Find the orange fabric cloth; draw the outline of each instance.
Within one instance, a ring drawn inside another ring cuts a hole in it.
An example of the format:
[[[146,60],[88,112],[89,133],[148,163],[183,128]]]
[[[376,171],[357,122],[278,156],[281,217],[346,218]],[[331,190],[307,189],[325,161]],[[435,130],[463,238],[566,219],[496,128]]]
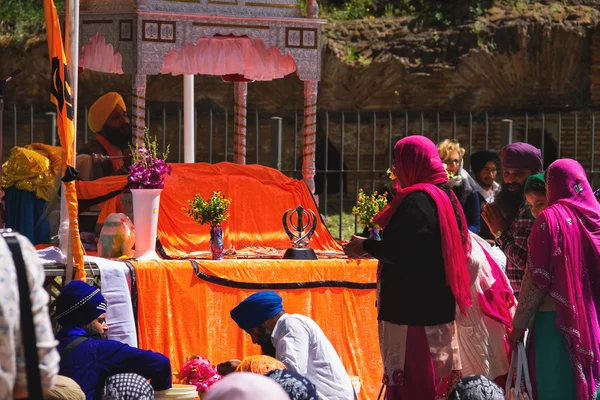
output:
[[[96,134],[96,138],[100,144],[104,147],[108,154],[108,155],[112,157],[123,156],[122,150],[116,146],[110,143],[104,136],[100,134]],[[114,173],[124,166],[124,162],[123,159],[111,159],[112,168]]]
[[[138,291],[139,347],[160,352],[170,358],[174,371],[179,369],[189,354],[202,354],[214,364],[231,359],[241,359],[245,356],[260,354],[260,347],[252,344],[251,338],[231,320],[229,312],[242,300],[258,290],[237,288],[258,283],[288,286],[292,282],[312,283],[326,281],[343,281],[353,283],[347,286],[369,285],[368,289],[336,287],[331,282],[327,287],[282,289],[270,287],[281,295],[286,312],[303,314],[315,320],[332,343],[349,374],[359,376],[361,383],[360,400],[375,399],[381,386],[382,366],[379,351],[375,302],[376,261],[332,259],[313,261],[266,260],[226,260],[218,261],[200,260],[195,263],[203,280],[195,273],[192,261],[185,260],[134,262]],[[215,282],[211,277],[222,278]]]
[[[281,362],[273,357],[262,355],[254,355],[245,357],[236,369],[236,372],[248,372],[255,373],[263,375],[273,370],[280,369],[286,369],[285,365]]]
[[[319,214],[313,199],[304,182],[287,177],[277,170],[259,165],[242,165],[223,162],[216,164],[201,163],[189,164],[171,164],[173,168],[172,174],[165,179],[165,186],[161,194],[158,227],[158,236],[165,251],[171,257],[183,257],[194,251],[209,250],[210,226],[197,224],[183,212],[194,195],[199,194],[206,199],[217,189],[226,197],[233,199],[229,209],[230,217],[223,224],[223,237],[225,249],[231,245],[238,249],[254,245],[279,249],[291,248],[291,243],[283,228],[282,219],[284,212],[288,209],[293,209],[300,205],[313,211],[319,218]],[[310,246],[316,250],[342,250],[319,219],[316,231],[310,242]]]
[[[76,181],[75,185],[77,192],[77,197],[81,205],[87,200],[91,201],[87,203],[92,203],[97,204],[101,211],[98,219],[98,223],[103,224],[110,213],[121,213],[125,211],[119,195],[116,196],[103,202],[95,203],[94,200],[115,192],[121,192],[125,190],[128,183],[128,175],[119,175],[102,178],[92,181]],[[81,211],[85,211],[83,208]]]
[[[61,173],[64,176],[68,166],[73,167],[75,159],[74,145],[74,132],[72,95],[71,90],[72,84],[68,74],[67,65],[67,59],[64,52],[59,20],[53,0],[44,0],[44,13],[48,43],[49,57],[51,69],[51,82],[50,101],[56,106],[58,134],[63,152]],[[74,280],[85,280],[84,259],[83,249],[79,234],[78,205],[74,181],[64,182],[64,196],[66,200],[69,222],[70,239],[75,271]],[[67,32],[66,37],[66,43],[70,43]]]

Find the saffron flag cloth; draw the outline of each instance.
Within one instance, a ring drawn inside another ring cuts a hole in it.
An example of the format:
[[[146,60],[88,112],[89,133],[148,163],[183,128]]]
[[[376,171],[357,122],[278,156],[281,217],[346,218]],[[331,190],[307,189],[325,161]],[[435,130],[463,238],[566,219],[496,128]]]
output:
[[[124,175],[116,175],[102,178],[91,181],[83,181],[79,180],[75,182],[78,202],[78,207],[81,212],[85,211],[96,204],[100,209],[100,214],[98,218],[98,223],[103,224],[108,216],[113,213],[123,213],[125,210],[121,200],[120,195],[128,188],[128,176]]]
[[[64,51],[58,16],[53,0],[44,0],[44,11],[51,68],[51,89],[50,100],[56,107],[58,132],[62,149],[62,172],[65,192],[64,194],[67,204],[69,221],[70,239],[74,262],[75,275],[74,280],[85,280],[84,259],[83,250],[79,234],[78,223],[78,209],[76,189],[74,180],[69,176],[74,166],[75,156],[73,147],[74,141],[73,106],[72,102],[71,83],[67,68],[67,62]]]
[[[258,165],[242,165],[225,162],[215,164],[202,163],[186,164],[172,164],[172,174],[165,177],[165,186],[161,194],[158,227],[158,236],[166,256],[172,258],[187,257],[193,252],[210,250],[210,225],[199,225],[190,217],[185,214],[184,209],[197,193],[207,200],[214,191],[219,190],[224,197],[233,199],[228,211],[230,215],[227,221],[223,222],[223,237],[225,249],[231,246],[238,250],[253,246],[268,247],[281,250],[291,247],[291,241],[283,229],[282,218],[286,210],[295,208],[299,205],[314,212],[319,220],[314,234],[308,246],[319,251],[342,251],[341,247],[335,240],[320,219],[317,207],[306,185],[303,181],[290,178],[275,169]]]
[[[275,291],[282,297],[284,310],[289,313],[297,313],[310,317],[319,325],[338,353],[348,374],[360,378],[361,388],[358,400],[376,399],[380,389],[383,369],[380,356],[377,329],[377,310],[375,306],[377,261],[369,259],[335,259],[304,261],[298,260],[225,260],[220,261],[204,260],[167,260],[131,263],[135,269],[138,305],[139,347],[160,352],[170,358],[174,373],[179,370],[189,354],[201,354],[215,364],[231,359],[242,359],[246,356],[261,354],[260,347],[252,344],[251,338],[230,318],[230,311],[251,294],[265,290]]]

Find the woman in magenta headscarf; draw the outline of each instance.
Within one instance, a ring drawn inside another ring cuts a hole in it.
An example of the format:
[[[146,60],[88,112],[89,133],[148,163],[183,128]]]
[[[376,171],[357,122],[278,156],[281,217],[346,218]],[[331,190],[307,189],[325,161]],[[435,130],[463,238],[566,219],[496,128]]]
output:
[[[345,246],[345,253],[352,257],[370,254],[380,261],[378,271],[378,311],[380,348],[384,366],[384,382],[387,400],[433,400],[440,391],[438,385],[442,380],[448,381],[453,372],[460,369],[455,321],[456,305],[463,313],[472,303],[467,261],[471,243],[465,218],[455,196],[447,185],[448,177],[433,141],[421,136],[411,136],[398,141],[394,148],[396,177],[400,187],[395,197],[376,217],[376,222],[384,229],[383,240],[355,240]]]
[[[521,291],[510,342],[513,347],[523,339],[525,328],[532,318],[529,347],[528,351],[538,399],[587,400],[596,398],[600,380],[600,330],[597,312],[600,300],[600,206],[595,198],[582,166],[576,160],[562,159],[551,164],[546,173],[546,182],[549,205],[537,218],[529,239],[529,255],[527,268]],[[547,293],[552,301],[547,301]]]

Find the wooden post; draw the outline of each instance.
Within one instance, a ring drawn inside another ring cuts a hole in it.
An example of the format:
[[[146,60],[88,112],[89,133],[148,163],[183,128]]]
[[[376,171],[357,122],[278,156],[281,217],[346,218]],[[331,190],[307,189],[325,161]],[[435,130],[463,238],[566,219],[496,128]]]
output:
[[[247,102],[248,82],[234,82],[234,99],[235,103],[234,116],[234,163],[245,165],[246,163],[246,142],[247,120]]]
[[[311,193],[314,194],[315,190],[315,185],[314,178],[316,169],[315,166],[316,140],[317,99],[318,81],[309,80],[304,82],[304,132],[303,153],[302,176]]]
[[[132,78],[132,91],[133,95],[132,102],[132,124],[134,141],[133,145],[137,146],[142,144],[144,140],[144,129],[146,125],[145,120],[146,86],[146,75],[136,74]]]

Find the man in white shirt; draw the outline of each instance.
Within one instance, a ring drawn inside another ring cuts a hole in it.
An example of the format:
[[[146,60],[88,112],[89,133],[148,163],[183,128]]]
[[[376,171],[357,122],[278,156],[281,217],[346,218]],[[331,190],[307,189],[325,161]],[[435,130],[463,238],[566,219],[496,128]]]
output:
[[[351,400],[356,399],[351,381],[336,351],[319,326],[311,319],[305,316],[297,314],[288,314],[283,310],[282,299],[277,293],[270,291],[262,291],[254,294],[245,299],[231,311],[231,317],[237,324],[251,336],[253,343],[260,345],[266,355],[273,356],[286,365],[288,369],[296,372],[306,377],[315,385],[320,396],[330,400]]]
[[[480,204],[480,210],[483,211],[485,205],[489,203],[493,203],[496,195],[500,190],[500,185],[495,181],[500,161],[498,154],[494,149],[489,150],[484,150],[473,153],[470,157],[470,163]],[[487,225],[483,222],[480,227],[479,236],[489,241],[494,241],[494,236]]]

